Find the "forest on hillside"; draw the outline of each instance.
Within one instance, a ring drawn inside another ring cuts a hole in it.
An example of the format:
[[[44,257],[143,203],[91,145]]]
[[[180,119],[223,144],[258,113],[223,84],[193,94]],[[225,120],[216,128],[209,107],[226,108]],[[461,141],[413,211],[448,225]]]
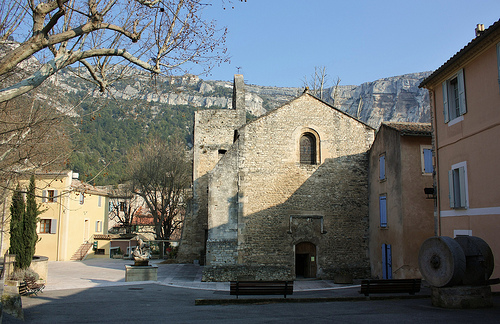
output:
[[[75,172],[80,173],[80,179],[95,185],[105,185],[122,183],[128,179],[127,169],[127,155],[130,149],[152,137],[158,137],[164,140],[179,138],[186,142],[187,147],[192,146],[192,133],[195,107],[186,106],[170,106],[165,104],[151,103],[144,101],[127,101],[111,99],[100,99],[99,107],[95,107],[92,102],[85,102],[81,104],[81,113],[79,117],[74,117],[73,124],[75,128],[71,137],[74,148],[68,167]]]

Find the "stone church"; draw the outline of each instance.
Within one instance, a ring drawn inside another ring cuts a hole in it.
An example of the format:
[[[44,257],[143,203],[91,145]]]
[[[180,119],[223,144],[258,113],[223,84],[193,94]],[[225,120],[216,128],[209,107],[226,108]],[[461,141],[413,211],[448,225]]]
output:
[[[193,200],[191,213],[186,217],[179,257],[183,261],[197,260],[205,265],[203,281],[254,280],[291,280],[299,278],[313,278],[332,279],[348,275],[355,278],[370,277],[370,267],[368,249],[368,161],[370,146],[373,142],[375,129],[305,92],[300,97],[246,124],[244,80],[242,75],[235,75],[232,109],[201,110],[195,113],[193,159]]]

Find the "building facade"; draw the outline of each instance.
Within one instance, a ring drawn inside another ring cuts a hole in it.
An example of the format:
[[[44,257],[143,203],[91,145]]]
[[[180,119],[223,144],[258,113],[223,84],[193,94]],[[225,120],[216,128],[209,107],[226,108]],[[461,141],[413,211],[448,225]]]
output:
[[[195,122],[194,170],[195,174],[195,215],[206,228],[206,234],[200,230],[200,241],[206,238],[206,263],[203,279],[209,281],[224,281],[238,279],[253,279],[260,280],[306,278],[333,278],[337,276],[369,277],[368,238],[368,150],[373,141],[374,129],[365,124],[306,93],[285,105],[247,124],[240,111],[244,110],[244,97],[242,76],[235,76],[234,110],[204,112],[206,118]],[[232,114],[234,123],[218,117],[223,113]],[[213,141],[213,145],[200,145],[200,137]],[[205,178],[201,189],[196,187],[200,182],[200,173]],[[214,133],[214,123],[208,124],[214,117],[219,126]],[[181,250],[186,242],[183,238]]]
[[[460,235],[472,235],[482,238],[492,249],[495,260],[495,268],[492,277],[500,277],[500,237],[497,232],[500,225],[500,176],[496,169],[500,156],[500,74],[500,20],[487,29],[479,25],[474,39],[422,82],[421,87],[427,88],[430,92],[437,176],[434,180],[438,198],[436,213],[439,223],[439,235],[454,237]]]
[[[372,278],[394,279],[421,278],[418,263],[418,257],[420,246],[426,239],[435,235],[433,181],[433,158],[431,137],[432,133],[431,124],[411,123],[382,123],[377,133],[370,151],[369,185],[370,191],[369,209],[370,219],[370,254],[371,274]]]
[[[39,241],[36,246],[36,255],[46,256],[52,261],[69,261],[80,251],[82,247],[86,245],[86,252],[90,250],[94,235],[107,233],[108,227],[108,200],[106,191],[95,188],[76,179],[77,175],[70,171],[56,174],[46,173],[36,175],[36,188],[37,200],[43,213],[39,215],[40,220],[37,227]]]

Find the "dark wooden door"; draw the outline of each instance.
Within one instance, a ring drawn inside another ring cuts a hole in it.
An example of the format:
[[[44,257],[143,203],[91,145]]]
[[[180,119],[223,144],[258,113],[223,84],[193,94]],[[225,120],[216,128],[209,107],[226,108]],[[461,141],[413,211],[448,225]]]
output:
[[[317,261],[316,256],[316,247],[313,243],[307,242],[303,242],[296,245],[295,252],[296,254],[295,259],[295,263],[296,277],[311,278],[316,278]]]

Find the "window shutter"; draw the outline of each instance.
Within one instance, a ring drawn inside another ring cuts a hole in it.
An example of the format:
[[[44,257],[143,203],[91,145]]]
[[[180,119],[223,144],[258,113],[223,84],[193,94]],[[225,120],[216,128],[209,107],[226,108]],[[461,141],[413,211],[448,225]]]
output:
[[[99,232],[99,221],[96,221],[95,224],[95,232]]]
[[[499,90],[500,88],[500,43],[498,43],[497,46],[497,60],[498,72],[498,76]]]
[[[448,123],[450,121],[449,116],[448,97],[448,85],[447,81],[446,81],[442,83],[443,97],[443,109],[444,119],[445,123]]]
[[[460,207],[466,207],[466,203],[465,184],[465,168],[463,167],[459,167],[461,168],[458,168],[460,187]]]
[[[45,202],[43,203],[47,202],[47,190],[43,190],[42,193],[42,202]]]
[[[380,180],[384,180],[385,178],[385,155],[383,155],[379,157],[380,176]]]
[[[40,220],[39,220],[36,225],[36,233],[40,233]]]
[[[453,170],[449,170],[448,172],[449,186],[449,194],[450,208],[454,208],[455,206],[454,198],[454,194],[453,175]]]
[[[427,173],[431,173],[433,172],[432,157],[432,150],[430,149],[425,149],[423,150],[424,158],[424,172]]]
[[[54,197],[53,201],[56,202],[57,202],[58,195],[58,191],[56,190],[54,190]]]
[[[113,203],[111,200],[109,203],[109,210],[107,211],[112,212],[114,207],[113,208]]]
[[[387,279],[392,279],[392,259],[391,244],[386,244],[386,250],[387,256],[386,254],[387,270]]]
[[[383,279],[387,279],[387,270],[386,249],[386,244],[382,244],[382,277]]]
[[[100,196],[98,196],[98,207],[101,207],[101,201],[102,197]]]
[[[457,78],[459,93],[459,105],[460,115],[462,115],[466,113],[467,112],[466,105],[465,89],[464,70],[462,69],[458,72],[457,77]]]
[[[381,196],[379,199],[380,213],[380,227],[387,227],[387,215],[386,202],[386,198],[385,196]]]
[[[51,219],[51,224],[50,233],[53,234],[57,232],[57,219]]]

